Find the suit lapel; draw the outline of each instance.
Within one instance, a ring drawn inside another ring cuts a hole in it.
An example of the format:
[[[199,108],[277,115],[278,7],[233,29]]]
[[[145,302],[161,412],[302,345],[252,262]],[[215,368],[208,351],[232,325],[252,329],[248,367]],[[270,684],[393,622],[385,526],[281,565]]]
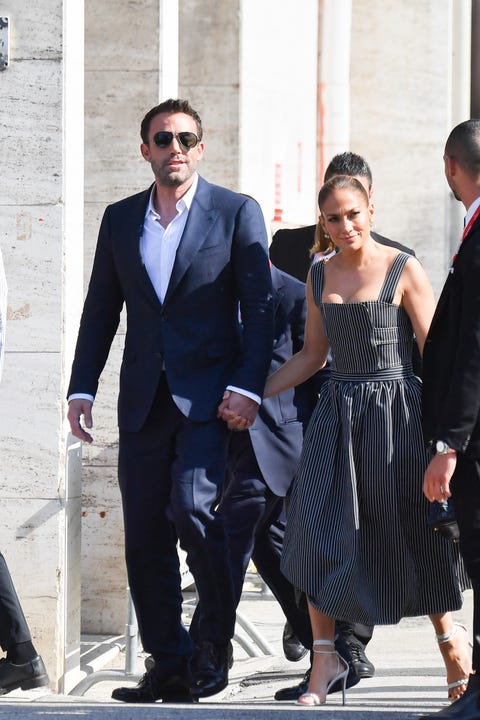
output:
[[[199,249],[203,245],[211,230],[218,215],[218,210],[213,205],[209,183],[199,177],[197,189],[190,208],[186,225],[177,251],[173,268],[164,303],[166,304],[175,290],[194,258]]]
[[[462,255],[464,248],[471,238],[474,232],[480,231],[480,218],[475,221],[468,233],[461,243],[453,264],[449,271],[437,304],[428,335],[429,336],[432,331],[440,320],[442,316],[444,306],[446,305],[450,294],[450,286],[453,281],[453,277],[458,262],[462,263]]]
[[[146,293],[153,304],[160,308],[161,303],[152,284],[140,254],[140,240],[142,235],[146,210],[153,185],[151,185],[146,191],[135,196],[132,200],[132,204],[128,206],[123,223],[123,236],[125,240],[124,252],[127,265],[142,289]]]

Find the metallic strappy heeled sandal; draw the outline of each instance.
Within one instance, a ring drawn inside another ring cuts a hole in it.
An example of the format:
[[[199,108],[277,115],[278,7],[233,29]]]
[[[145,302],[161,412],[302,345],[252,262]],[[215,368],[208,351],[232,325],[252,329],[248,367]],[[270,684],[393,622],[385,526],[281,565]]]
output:
[[[446,633],[440,634],[436,634],[436,639],[439,645],[440,646],[453,640],[453,639],[457,634],[459,630],[463,630],[467,635],[467,628],[462,624],[458,623],[454,623],[452,630]],[[462,677],[447,684],[448,694],[448,699],[452,702],[459,699],[452,697],[450,691],[453,689],[464,686],[464,693],[468,682],[468,674],[467,677]],[[472,647],[471,643],[467,640],[468,645]]]
[[[325,696],[329,690],[337,681],[341,680],[342,690],[342,704],[346,705],[346,683],[349,670],[349,666],[346,660],[335,650],[334,641],[318,639],[313,641],[313,652],[317,654],[331,654],[336,655],[337,661],[337,671],[334,677],[327,683]],[[322,701],[318,694],[313,692],[306,692],[299,697],[296,704],[306,707],[311,707],[325,704],[326,698]],[[304,698],[309,698],[313,702],[301,702]],[[318,648],[329,646],[329,650]]]

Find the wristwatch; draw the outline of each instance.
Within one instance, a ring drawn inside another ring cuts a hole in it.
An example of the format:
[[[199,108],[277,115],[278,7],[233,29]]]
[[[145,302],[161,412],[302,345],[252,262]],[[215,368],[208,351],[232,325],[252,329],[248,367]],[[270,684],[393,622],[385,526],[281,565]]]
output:
[[[444,441],[440,440],[438,440],[435,445],[436,451],[437,454],[444,455],[450,453],[453,449],[448,446]]]

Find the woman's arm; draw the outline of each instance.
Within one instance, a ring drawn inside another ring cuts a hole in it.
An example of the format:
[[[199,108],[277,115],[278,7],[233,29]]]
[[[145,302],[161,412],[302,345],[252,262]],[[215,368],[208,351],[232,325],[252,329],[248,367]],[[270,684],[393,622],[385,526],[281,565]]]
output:
[[[401,302],[407,313],[411,321],[421,355],[422,355],[426,337],[431,323],[435,308],[435,302],[433,290],[429,280],[420,262],[414,258],[410,258],[406,264],[401,280],[403,292]]]
[[[267,378],[263,397],[271,397],[288,388],[299,385],[309,378],[324,366],[328,354],[329,346],[325,333],[322,314],[314,301],[309,273],[306,286],[307,310],[305,329],[305,336],[303,348],[293,356],[277,370]]]

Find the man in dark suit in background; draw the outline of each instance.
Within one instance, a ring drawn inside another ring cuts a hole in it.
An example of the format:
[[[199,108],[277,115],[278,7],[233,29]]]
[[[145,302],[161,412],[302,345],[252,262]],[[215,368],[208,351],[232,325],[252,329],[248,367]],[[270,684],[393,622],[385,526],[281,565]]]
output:
[[[294,589],[280,571],[280,558],[276,548],[272,548],[269,530],[271,525],[281,519],[284,499],[290,486],[298,464],[303,440],[302,418],[308,417],[316,401],[315,388],[310,381],[296,388],[287,390],[275,397],[263,400],[255,421],[247,431],[231,433],[229,445],[226,482],[219,509],[223,516],[230,546],[230,554],[236,602],[240,601],[245,573],[252,554],[256,567],[275,595],[287,617],[291,614],[289,602],[293,598],[293,612],[298,612],[294,598]],[[305,287],[303,283],[272,266],[271,270],[273,290],[274,318],[274,341],[269,375],[303,346],[304,328],[306,313]],[[270,584],[267,578],[271,573],[274,578]],[[275,586],[282,586],[277,594]]]
[[[313,246],[315,238],[316,225],[290,229],[279,229],[274,235],[269,249],[271,261],[279,268],[305,282],[312,262],[312,258],[310,252]],[[364,158],[352,152],[344,152],[333,157],[326,169],[324,178],[325,182],[338,175],[346,175],[353,176],[363,184],[370,197],[372,196],[372,175],[370,167]],[[397,248],[414,256],[416,254],[412,249],[372,231],[371,235],[378,243]]]
[[[230,546],[230,556],[236,603],[240,602],[246,570],[251,557],[261,576],[279,603],[295,635],[302,643],[303,654],[312,643],[311,627],[308,614],[298,607],[295,589],[280,570],[280,564],[284,531],[284,500],[296,471],[302,448],[304,427],[317,401],[317,390],[315,382],[309,380],[298,387],[289,389],[272,398],[264,399],[254,423],[248,430],[232,433],[229,446],[227,479],[219,509],[223,516]],[[305,283],[271,266],[274,308],[274,342],[269,374],[276,370],[303,346],[306,311]],[[347,682],[349,686],[357,683],[359,679],[353,669]],[[349,659],[348,650],[343,643],[338,649],[344,658]],[[331,691],[341,689],[338,683]]]
[[[425,344],[423,362],[423,425],[425,440],[435,453],[425,473],[424,491],[427,499],[441,502],[452,495],[460,537],[460,550],[473,588],[473,670],[466,691],[459,700],[435,714],[425,716],[426,720],[445,718],[452,720],[478,720],[480,716],[480,119],[472,119],[454,127],[447,140],[444,157],[446,179],[455,196],[466,208],[465,228],[437,306]]]
[[[124,304],[128,313],[118,402],[119,442],[119,479],[124,515],[127,573],[144,649],[152,655],[155,662],[136,687],[117,688],[111,696],[125,702],[147,702],[206,697],[221,691],[228,683],[229,648],[235,625],[235,607],[227,541],[221,517],[215,512],[225,477],[228,430],[225,412],[237,416],[241,430],[250,427],[256,418],[271,357],[273,334],[273,312],[267,236],[263,216],[255,201],[207,182],[196,174],[204,149],[200,116],[187,101],[170,99],[151,109],[141,122],[141,155],[151,166],[156,181],[150,188],[107,207],[102,221],[91,278],[80,325],[68,395],[71,432],[86,443],[93,439],[85,428],[92,428],[91,407]],[[195,616],[195,637],[190,636],[181,622],[181,592],[177,539],[186,553],[199,598]],[[240,307],[243,329],[237,316]]]

